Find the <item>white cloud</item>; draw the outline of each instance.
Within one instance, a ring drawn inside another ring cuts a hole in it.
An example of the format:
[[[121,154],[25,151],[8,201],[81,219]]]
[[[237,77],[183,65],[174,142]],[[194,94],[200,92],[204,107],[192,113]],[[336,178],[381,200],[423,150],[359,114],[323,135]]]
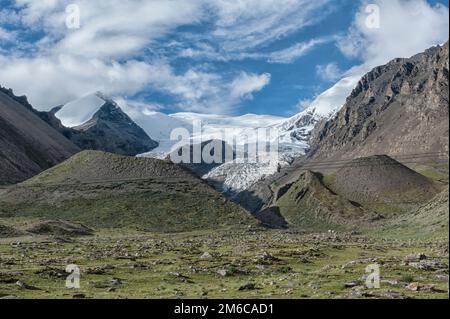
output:
[[[300,57],[304,55],[309,52],[317,46],[331,41],[331,38],[322,38],[320,39],[313,39],[307,42],[298,43],[286,49],[281,50],[273,52],[268,55],[268,62],[273,63],[283,63],[287,64],[291,63]]]
[[[318,65],[316,68],[316,72],[318,76],[322,79],[326,81],[335,81],[339,79],[342,75],[342,72],[337,64],[333,62],[325,65]]]
[[[354,67],[344,73],[343,78],[332,87],[320,95],[312,102],[311,107],[316,108],[319,114],[327,114],[331,111],[338,109],[342,106],[363,75],[376,66],[385,64],[394,58],[411,56],[421,52],[432,46],[440,44],[448,40],[449,15],[448,8],[441,5],[432,6],[423,0],[371,0],[363,2],[347,35],[338,40],[338,47],[349,57],[357,57],[363,60],[362,64]],[[379,5],[381,16],[380,29],[371,29],[366,27],[366,7],[369,3]]]
[[[161,37],[181,25],[196,23],[201,17],[203,12],[200,6],[200,0],[185,1],[181,0],[154,0],[150,1],[134,0],[125,1],[117,0],[101,1],[79,0],[75,3],[80,7],[81,18],[81,28],[76,30],[68,29],[65,24],[67,16],[65,10],[66,6],[74,2],[70,0],[48,0],[44,1],[26,0],[15,0],[21,9],[22,21],[26,27],[39,28],[46,32],[45,45],[55,53],[80,55],[86,57],[103,58],[118,58],[137,53],[151,43],[151,41]]]
[[[265,34],[268,27],[278,29],[269,39],[281,34],[280,24],[293,22],[292,9],[299,10],[303,0],[283,0],[291,9],[272,10],[270,5],[273,1],[262,1],[246,0],[244,9],[232,23],[231,18],[239,9],[236,2],[221,0],[169,0],[135,0],[123,1],[119,0],[99,1],[80,0],[76,2],[81,11],[81,28],[76,30],[67,29],[65,25],[65,7],[73,2],[69,0],[15,0],[17,12],[14,22],[22,36],[33,30],[45,36],[39,39],[21,43],[22,53],[19,47],[6,53],[0,50],[0,83],[13,88],[19,94],[26,94],[35,108],[48,110],[52,107],[83,96],[94,91],[101,91],[113,96],[130,96],[144,89],[153,89],[172,96],[176,102],[174,106],[187,111],[230,113],[243,99],[252,98],[252,93],[261,90],[271,78],[268,74],[257,75],[235,72],[238,76],[234,78],[229,74],[224,75],[194,68],[177,75],[165,58],[160,61],[140,61],[146,50],[170,46],[161,40],[182,25],[193,25],[207,21],[214,23],[213,31],[201,35],[212,41],[231,41],[237,36],[236,31],[242,28],[242,23],[252,20],[254,27],[258,26],[255,13],[263,14],[264,28],[245,31],[247,39]],[[306,16],[294,23],[298,27],[311,22],[307,15],[319,4],[305,6],[305,13],[298,12],[294,17]],[[1,39],[11,36],[1,29]],[[199,50],[208,49],[208,44],[198,45]],[[7,15],[6,9],[1,9],[2,17]],[[287,15],[291,17],[289,21],[282,21]],[[292,25],[286,32],[295,30]],[[260,38],[256,42],[261,44],[264,39]],[[186,55],[196,54],[187,50]]]
[[[149,82],[152,86],[175,97],[178,101],[176,106],[180,109],[188,111],[206,113],[217,113],[222,114],[232,112],[235,107],[239,105],[241,101],[252,97],[252,93],[259,91],[269,83],[270,79],[270,74],[265,74],[259,75],[243,73],[230,81],[218,74],[205,72],[192,69],[183,74],[179,75],[174,74],[173,70],[166,66],[160,65],[158,68],[157,76]]]
[[[252,93],[260,91],[269,84],[271,79],[271,75],[267,73],[261,74],[262,75],[242,73],[241,75],[234,80],[231,84],[231,95],[236,98],[252,98]]]
[[[353,25],[346,36],[340,39],[338,45],[342,52],[350,57],[361,57],[369,69],[386,63],[390,60],[399,57],[409,57],[430,47],[447,41],[449,24],[448,18],[449,14],[448,8],[439,4],[432,6],[424,0],[372,0],[369,2],[380,6],[380,28],[368,28],[366,24],[367,14],[364,9],[369,1],[365,1],[355,18]]]
[[[0,42],[2,41],[9,42],[15,39],[14,33],[7,30],[1,27],[0,28]]]
[[[222,45],[223,49],[228,52],[233,51],[242,51],[242,50],[256,47],[286,36],[300,29],[316,23],[327,15],[326,5],[330,4],[331,0],[317,0],[313,1],[307,0],[242,0],[238,1],[230,0],[213,0],[209,2],[217,16],[214,30],[212,34]]]
[[[299,100],[295,108],[297,112],[301,112],[310,107],[313,101],[312,99],[303,99]]]
[[[26,94],[35,107],[42,110],[47,110],[55,106],[60,105],[94,91],[102,91],[108,94],[133,94],[144,88],[152,75],[150,66],[143,62],[132,60],[123,63],[113,62],[107,63],[99,59],[86,59],[70,55],[30,58],[8,58],[0,56],[0,83],[11,88],[18,94]]]

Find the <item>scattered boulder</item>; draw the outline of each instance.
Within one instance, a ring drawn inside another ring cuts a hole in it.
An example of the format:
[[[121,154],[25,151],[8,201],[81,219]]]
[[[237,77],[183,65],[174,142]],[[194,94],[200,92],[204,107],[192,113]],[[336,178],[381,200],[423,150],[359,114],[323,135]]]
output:
[[[110,284],[114,286],[117,286],[122,285],[123,282],[122,279],[118,278],[113,278],[110,280]]]
[[[344,284],[344,287],[347,288],[354,288],[362,285],[361,281],[357,280],[353,281],[351,281]]]
[[[416,282],[417,283],[412,283],[406,286],[405,288],[412,291],[417,292],[429,292],[439,293],[443,293],[447,292],[439,289],[438,289],[433,285],[422,285]]]
[[[415,254],[409,255],[405,257],[405,261],[406,263],[419,262],[427,259],[427,257],[426,255],[422,253],[417,253],[419,254]]]
[[[225,277],[229,275],[229,272],[227,270],[223,269],[219,269],[217,272],[220,276]]]
[[[280,261],[280,259],[274,256],[267,252],[264,252],[258,255],[257,255],[254,261],[259,264],[265,265],[269,265]]]
[[[420,262],[412,263],[408,264],[418,269],[423,270],[429,271],[433,271],[441,269],[448,269],[449,267],[447,264],[438,260],[421,260]]]
[[[20,289],[27,290],[41,290],[41,289],[30,285],[23,282],[19,280],[19,281],[16,282],[16,284]]]
[[[200,259],[211,259],[214,257],[208,252],[204,252],[200,257]]]
[[[238,290],[240,291],[253,290],[257,289],[255,284],[253,283],[246,283],[248,284],[243,284],[245,285],[240,286]]]

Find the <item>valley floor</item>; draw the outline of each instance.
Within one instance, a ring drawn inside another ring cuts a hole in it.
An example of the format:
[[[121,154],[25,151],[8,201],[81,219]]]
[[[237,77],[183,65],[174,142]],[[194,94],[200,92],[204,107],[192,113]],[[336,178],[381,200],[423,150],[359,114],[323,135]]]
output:
[[[0,239],[0,297],[37,298],[253,298],[296,298],[448,298],[448,278],[449,246],[448,239],[425,241],[382,240],[347,234],[325,233],[307,234],[285,231],[272,231],[256,228],[228,231],[211,231],[177,234],[146,234],[123,230],[99,231],[95,236],[75,239],[40,237],[29,237]],[[365,284],[366,266],[379,264],[381,280],[381,289],[366,289]],[[76,264],[81,268],[80,289],[69,289],[65,287],[67,275],[64,270],[68,264]]]

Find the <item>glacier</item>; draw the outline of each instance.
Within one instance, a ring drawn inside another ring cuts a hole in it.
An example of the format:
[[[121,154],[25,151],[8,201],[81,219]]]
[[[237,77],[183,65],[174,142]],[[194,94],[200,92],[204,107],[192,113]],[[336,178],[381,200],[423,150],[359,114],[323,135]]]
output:
[[[329,89],[321,94],[303,111],[289,118],[269,115],[248,114],[239,116],[228,116],[212,114],[204,114],[183,112],[171,114],[167,114],[131,104],[119,103],[120,107],[153,139],[159,142],[159,147],[148,153],[137,155],[141,157],[150,157],[164,159],[168,156],[178,142],[170,139],[171,132],[175,129],[183,127],[189,134],[189,138],[184,143],[200,143],[212,140],[223,140],[231,145],[235,146],[238,152],[245,152],[246,147],[257,141],[241,138],[245,136],[255,136],[255,131],[259,129],[266,129],[272,133],[269,143],[276,141],[278,145],[277,154],[261,154],[260,157],[269,156],[271,160],[252,162],[233,161],[222,164],[202,177],[207,180],[220,182],[225,192],[238,193],[247,189],[255,183],[264,178],[277,172],[283,167],[290,165],[294,159],[308,152],[310,135],[318,122],[333,117],[345,103],[347,97],[356,86],[362,75],[354,74],[342,79]],[[79,126],[90,120],[93,115],[109,98],[100,92],[95,92],[62,106],[55,115],[65,126],[72,127]],[[202,125],[201,134],[193,128],[196,121],[200,121]],[[225,131],[238,138],[227,141],[224,134]]]

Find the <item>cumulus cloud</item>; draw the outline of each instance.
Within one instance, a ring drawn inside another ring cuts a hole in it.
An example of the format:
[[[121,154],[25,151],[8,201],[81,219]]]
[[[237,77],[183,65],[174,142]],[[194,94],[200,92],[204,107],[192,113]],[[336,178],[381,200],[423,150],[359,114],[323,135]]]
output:
[[[342,52],[349,57],[357,57],[363,59],[368,68],[383,64],[396,57],[409,57],[430,47],[447,41],[449,24],[448,18],[449,14],[448,8],[440,4],[431,5],[424,0],[371,0],[370,4],[376,4],[380,10],[380,28],[369,28],[366,22],[368,17],[366,10],[369,1],[365,1],[356,16],[354,22],[347,35],[338,41],[338,45]]]
[[[332,87],[320,95],[312,102],[311,107],[315,108],[321,113],[325,114],[331,110],[339,109],[345,103],[346,99],[355,87],[362,76],[376,66],[385,64],[394,58],[411,56],[421,52],[432,46],[441,44],[448,40],[449,16],[448,8],[439,4],[432,6],[424,0],[372,0],[364,1],[356,15],[353,23],[346,35],[337,40],[337,44],[341,51],[350,58],[359,58],[364,62],[342,73],[343,78]],[[368,4],[376,4],[380,10],[380,28],[369,28],[366,22],[368,15],[366,10]],[[319,66],[318,70],[325,71],[327,69]],[[329,73],[333,75],[334,71]],[[333,71],[333,67],[329,69]]]
[[[137,92],[145,86],[152,75],[152,69],[148,64],[133,60],[121,63],[115,61],[108,63],[99,59],[86,59],[70,55],[58,55],[58,56],[27,58],[9,58],[0,56],[0,66],[2,70],[0,74],[0,82],[9,87],[14,88],[15,93],[26,94],[35,107],[47,110],[55,106],[60,105],[94,91],[102,91],[108,94],[132,94]]]
[[[270,82],[270,74],[259,75],[236,71],[235,75],[214,73],[214,70],[204,71],[192,68],[182,73],[175,72],[167,60],[145,60],[145,51],[162,46],[166,48],[171,45],[162,42],[165,37],[180,26],[209,22],[213,23],[213,30],[202,35],[211,42],[220,41],[230,43],[240,38],[241,40],[255,38],[252,44],[256,45],[311,22],[308,16],[319,4],[303,6],[304,12],[293,15],[291,11],[299,10],[303,0],[283,0],[291,9],[272,10],[273,1],[243,1],[242,8],[236,1],[214,0],[210,1],[202,0],[160,0],[98,1],[80,0],[76,2],[80,9],[81,29],[68,29],[65,24],[67,16],[64,8],[73,1],[65,0],[15,0],[11,6],[0,9],[1,16],[12,16],[7,23],[14,23],[22,41],[21,46],[7,52],[0,51],[0,82],[4,85],[11,87],[19,94],[26,94],[37,108],[47,110],[56,105],[60,105],[94,91],[101,91],[113,96],[129,96],[149,88],[169,95],[175,99],[175,107],[189,111],[229,113],[244,100],[252,97],[252,93],[259,91]],[[10,40],[12,35],[1,28],[0,41]],[[250,21],[253,26],[242,33],[242,25]],[[291,26],[283,31],[281,25],[289,22]],[[36,38],[25,36],[30,32],[38,34]],[[206,43],[198,46],[202,51],[208,47]],[[262,15],[260,24],[256,23],[258,15]],[[271,35],[266,32],[268,28],[274,29]],[[187,51],[186,56],[196,53]]]

